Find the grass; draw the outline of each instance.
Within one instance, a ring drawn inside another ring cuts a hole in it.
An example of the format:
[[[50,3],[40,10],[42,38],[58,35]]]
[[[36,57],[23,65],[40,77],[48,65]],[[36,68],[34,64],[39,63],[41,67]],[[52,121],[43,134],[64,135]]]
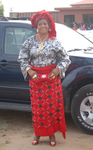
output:
[[[9,144],[10,143],[10,139],[7,139],[5,142],[5,144]]]
[[[8,126],[8,124],[6,123],[2,123],[4,124],[0,125],[0,131],[5,130],[3,131],[7,130]]]
[[[11,139],[7,139],[6,138],[5,143],[0,143],[0,145],[1,147],[6,145],[7,144],[11,143],[10,140]]]
[[[0,146],[5,146],[5,143],[0,143]]]

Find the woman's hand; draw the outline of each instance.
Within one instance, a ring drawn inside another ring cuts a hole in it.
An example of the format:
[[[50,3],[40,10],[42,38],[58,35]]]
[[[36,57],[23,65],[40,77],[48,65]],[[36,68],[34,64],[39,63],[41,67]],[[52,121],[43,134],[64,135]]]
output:
[[[58,77],[59,72],[60,72],[59,68],[54,68],[49,75],[49,78],[52,79],[54,79],[57,75]]]
[[[30,69],[26,72],[28,72],[29,76],[33,78],[33,80],[38,80],[38,76],[37,72],[31,69]]]

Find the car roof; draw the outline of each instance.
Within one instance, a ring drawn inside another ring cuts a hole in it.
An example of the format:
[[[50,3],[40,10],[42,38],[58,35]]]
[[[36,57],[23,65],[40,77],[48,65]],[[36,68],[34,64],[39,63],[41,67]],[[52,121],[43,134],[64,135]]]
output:
[[[0,23],[24,23],[31,24],[31,22],[27,20],[8,20],[4,21],[0,20]]]

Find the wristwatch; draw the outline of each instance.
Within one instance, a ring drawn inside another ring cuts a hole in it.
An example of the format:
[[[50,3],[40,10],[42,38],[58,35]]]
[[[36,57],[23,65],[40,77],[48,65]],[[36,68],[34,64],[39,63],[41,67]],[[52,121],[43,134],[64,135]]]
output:
[[[27,73],[28,71],[29,70],[32,68],[28,67],[27,67],[26,70]]]

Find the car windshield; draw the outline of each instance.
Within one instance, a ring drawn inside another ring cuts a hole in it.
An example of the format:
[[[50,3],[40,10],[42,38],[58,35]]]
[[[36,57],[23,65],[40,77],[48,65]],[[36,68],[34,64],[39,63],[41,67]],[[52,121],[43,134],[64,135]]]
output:
[[[87,38],[91,41],[93,42],[93,30],[85,30],[81,31],[81,30],[78,32]]]
[[[60,24],[58,24],[56,23],[57,38],[57,40],[58,38],[64,48],[68,51],[71,50],[78,49],[76,50],[82,49],[86,49],[90,47],[93,47],[93,43],[91,42],[87,39],[72,29],[71,29],[68,27],[64,25]]]

